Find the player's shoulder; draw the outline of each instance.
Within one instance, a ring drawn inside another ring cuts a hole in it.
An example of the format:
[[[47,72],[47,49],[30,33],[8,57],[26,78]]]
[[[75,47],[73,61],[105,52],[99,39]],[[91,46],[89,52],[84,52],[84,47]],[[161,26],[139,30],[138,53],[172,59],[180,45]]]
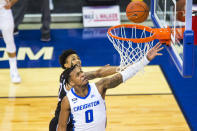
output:
[[[65,81],[66,80],[61,79],[61,75],[60,77],[60,81],[59,90],[59,97],[63,98],[62,97],[62,96],[66,95],[68,91],[67,90],[65,86],[67,85]]]
[[[90,88],[91,87],[95,87],[96,86],[95,83],[89,83]]]
[[[68,97],[66,96],[64,96],[62,100],[63,101],[68,100]]]
[[[97,87],[95,83],[89,83],[88,85],[91,91],[92,90],[95,91],[93,90],[97,89]]]
[[[89,88],[90,86],[91,90],[95,92],[96,90],[96,92],[99,91],[99,87],[95,84],[97,83],[89,83]]]
[[[62,103],[68,103],[69,101],[67,96],[64,96],[62,100]]]

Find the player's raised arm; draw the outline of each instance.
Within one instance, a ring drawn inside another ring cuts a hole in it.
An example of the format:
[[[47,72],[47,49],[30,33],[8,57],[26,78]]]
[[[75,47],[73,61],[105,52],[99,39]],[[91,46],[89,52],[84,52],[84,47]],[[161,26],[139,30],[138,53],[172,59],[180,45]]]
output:
[[[163,49],[163,48],[160,43],[158,43],[148,52],[146,57],[140,61],[132,65],[129,65],[126,69],[115,75],[109,78],[106,78],[102,79],[96,83],[95,83],[100,93],[103,94],[103,93],[106,89],[113,88],[117,86],[123,82],[124,82],[130,78],[131,78],[146,65],[153,59],[157,56],[159,55],[163,55],[161,53],[157,53]]]
[[[62,101],[61,104],[61,109],[59,117],[58,125],[58,129],[56,130],[61,131],[66,131],[67,127],[67,123],[70,112],[70,106],[67,96],[65,96]]]
[[[100,78],[115,74],[116,73],[118,73],[116,71],[118,67],[107,65],[103,67],[102,67],[95,71],[93,71],[85,72],[85,75],[89,81],[90,80],[97,78]]]

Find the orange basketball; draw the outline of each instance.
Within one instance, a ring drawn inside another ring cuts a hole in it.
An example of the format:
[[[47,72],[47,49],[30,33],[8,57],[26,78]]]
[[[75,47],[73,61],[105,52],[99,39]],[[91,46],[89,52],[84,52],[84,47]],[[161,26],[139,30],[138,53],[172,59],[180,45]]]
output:
[[[126,15],[129,20],[135,23],[140,23],[145,21],[149,15],[149,8],[145,2],[141,1],[132,1],[134,2],[130,2],[127,7],[126,10]]]

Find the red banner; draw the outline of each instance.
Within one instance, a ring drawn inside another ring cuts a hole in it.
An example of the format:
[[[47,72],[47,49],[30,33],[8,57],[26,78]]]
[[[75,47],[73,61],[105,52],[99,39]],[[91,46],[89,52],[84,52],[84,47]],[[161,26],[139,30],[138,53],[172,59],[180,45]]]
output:
[[[194,44],[197,45],[197,16],[192,16],[192,28],[194,32]]]

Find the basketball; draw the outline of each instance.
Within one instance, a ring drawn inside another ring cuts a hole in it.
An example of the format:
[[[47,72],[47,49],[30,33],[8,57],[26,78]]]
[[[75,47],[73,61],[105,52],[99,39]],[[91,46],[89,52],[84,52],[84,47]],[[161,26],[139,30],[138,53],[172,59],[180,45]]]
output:
[[[129,20],[135,23],[140,23],[145,21],[149,15],[149,8],[145,2],[141,1],[132,1],[134,2],[130,2],[127,7],[126,10],[126,15]]]

